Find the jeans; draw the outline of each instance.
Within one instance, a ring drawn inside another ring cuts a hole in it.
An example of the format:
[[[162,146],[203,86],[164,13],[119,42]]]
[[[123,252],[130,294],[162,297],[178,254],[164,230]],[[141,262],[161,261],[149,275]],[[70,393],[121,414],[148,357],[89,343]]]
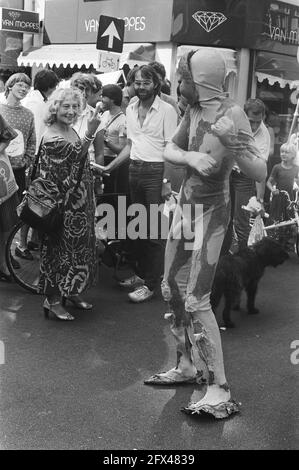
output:
[[[129,177],[130,199],[131,204],[140,203],[146,208],[147,221],[146,239],[137,238],[133,243],[137,269],[135,273],[145,280],[145,284],[150,290],[154,290],[160,283],[160,279],[163,273],[164,265],[164,258],[165,240],[161,240],[161,232],[159,227],[156,238],[150,235],[151,222],[150,219],[150,205],[155,205],[159,206],[162,202],[161,195],[164,170],[164,162],[146,162],[139,160],[130,160]]]
[[[238,241],[239,249],[247,247],[247,243],[250,231],[249,218],[250,220],[250,213],[242,208],[242,205],[246,206],[250,198],[256,194],[255,182],[242,173],[236,171],[232,171],[231,178],[232,188],[234,192],[235,201],[234,202],[234,212],[233,219],[234,227],[237,237]]]

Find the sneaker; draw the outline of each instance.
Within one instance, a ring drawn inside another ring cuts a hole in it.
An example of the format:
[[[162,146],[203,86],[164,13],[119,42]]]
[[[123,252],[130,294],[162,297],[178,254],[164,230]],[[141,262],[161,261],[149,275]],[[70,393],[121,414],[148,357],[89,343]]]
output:
[[[136,275],[131,276],[131,277],[118,282],[118,284],[120,287],[129,288],[133,288],[139,285],[143,285],[144,284],[144,280],[138,276]]]
[[[21,267],[19,262],[11,255],[11,263],[13,268],[16,269],[20,269]]]
[[[28,249],[29,248],[24,248],[16,247],[15,250],[15,254],[16,256],[24,259],[30,260],[32,261],[34,259],[31,253]]]
[[[154,295],[154,291],[149,290],[149,288],[145,285],[140,287],[134,291],[128,294],[129,299],[133,302],[138,303],[148,300]]]

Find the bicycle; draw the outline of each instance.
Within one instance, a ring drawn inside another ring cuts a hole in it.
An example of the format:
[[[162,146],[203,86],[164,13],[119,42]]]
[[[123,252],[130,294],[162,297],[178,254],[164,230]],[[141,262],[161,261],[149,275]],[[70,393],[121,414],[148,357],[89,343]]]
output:
[[[14,281],[21,287],[34,294],[40,293],[38,289],[40,269],[40,250],[38,246],[35,250],[30,251],[34,260],[29,260],[19,257],[15,259],[15,249],[19,246],[21,235],[21,228],[26,225],[21,221],[14,226],[8,238],[6,245],[6,250],[5,254],[7,267]],[[113,277],[118,280],[118,271],[120,268],[128,265],[128,253],[124,246],[124,240],[109,240],[104,233],[97,235],[98,263],[103,264],[109,268],[114,267],[114,272]],[[33,229],[29,227],[26,242],[31,241]],[[15,260],[18,262],[19,266],[17,269]]]
[[[264,229],[267,233],[267,231],[276,230],[276,236],[279,236],[279,229],[283,227],[291,226],[295,226],[296,228],[295,250],[298,257],[299,257],[299,209],[298,192],[297,190],[295,199],[289,203],[286,209],[288,213],[292,213],[295,215],[288,220],[285,220],[280,222],[276,222],[270,225],[264,227]],[[280,194],[289,196],[287,195],[289,194],[285,191],[280,191]]]
[[[21,237],[21,227],[27,226],[24,222],[20,221],[13,228],[8,238],[6,245],[6,253],[5,251],[7,267],[15,282],[22,287],[32,293],[38,294],[39,273],[40,263],[40,252],[38,244],[35,249],[30,251],[33,257],[33,261],[18,257],[17,260],[20,266],[19,268],[16,268],[16,263],[14,262],[15,250],[18,245],[19,245]],[[27,233],[26,244],[30,246],[30,242],[32,243],[33,228],[29,227]]]

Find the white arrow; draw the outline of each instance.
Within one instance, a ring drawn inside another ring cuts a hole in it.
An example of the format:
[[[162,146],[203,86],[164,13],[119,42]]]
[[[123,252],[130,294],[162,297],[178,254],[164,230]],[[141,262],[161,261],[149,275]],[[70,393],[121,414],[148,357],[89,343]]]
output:
[[[113,21],[112,21],[106,30],[100,37],[109,36],[108,44],[108,48],[112,48],[113,47],[113,43],[114,37],[120,40],[120,37],[117,30],[115,25]]]

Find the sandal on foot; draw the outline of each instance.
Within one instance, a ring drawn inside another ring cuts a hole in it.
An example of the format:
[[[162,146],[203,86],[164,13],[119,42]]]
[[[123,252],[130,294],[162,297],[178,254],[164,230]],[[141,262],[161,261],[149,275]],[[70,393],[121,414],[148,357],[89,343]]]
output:
[[[206,415],[212,416],[216,419],[223,419],[228,417],[233,414],[240,412],[240,403],[236,403],[234,400],[230,399],[229,401],[225,402],[221,402],[216,405],[202,404],[204,405],[197,405],[197,403],[190,403],[187,407],[180,409],[185,413],[191,415]]]
[[[52,315],[56,318],[63,321],[71,321],[75,319],[71,314],[62,308],[59,301],[54,303],[50,303],[46,298],[43,305],[43,307],[45,318],[49,319],[51,314]]]
[[[202,377],[203,373],[202,371],[198,371],[196,375],[192,377],[188,377],[183,375],[175,370],[176,369],[172,369],[167,372],[163,372],[152,376],[148,379],[144,381],[144,384],[149,385],[173,385],[191,383],[206,383],[205,379]]]

